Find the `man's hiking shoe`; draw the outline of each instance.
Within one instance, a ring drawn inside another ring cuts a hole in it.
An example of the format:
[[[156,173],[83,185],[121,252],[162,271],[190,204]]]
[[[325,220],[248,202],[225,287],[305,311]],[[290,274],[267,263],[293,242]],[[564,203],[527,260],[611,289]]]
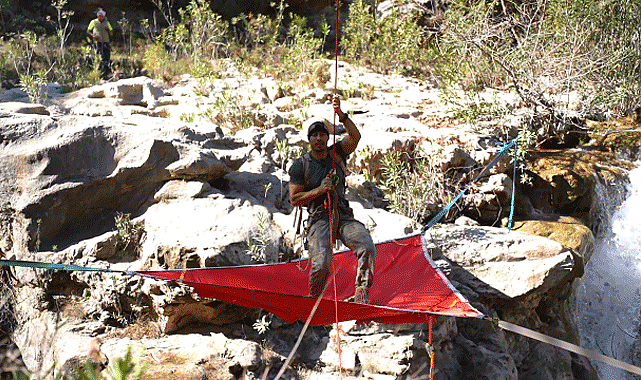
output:
[[[355,292],[354,296],[354,300],[353,302],[361,304],[367,304],[368,302],[368,297],[369,289],[365,286],[357,286]]]

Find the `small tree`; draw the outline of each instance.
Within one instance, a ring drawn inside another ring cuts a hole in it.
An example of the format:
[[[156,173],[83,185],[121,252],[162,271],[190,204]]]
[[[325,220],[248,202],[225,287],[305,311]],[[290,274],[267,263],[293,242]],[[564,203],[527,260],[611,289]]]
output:
[[[73,11],[68,10],[64,10],[64,8],[67,4],[67,0],[53,0],[52,5],[56,10],[56,16],[57,16],[55,24],[59,41],[59,57],[63,60],[65,53],[65,49],[66,43],[73,30],[73,25],[70,25],[70,20],[74,13]]]

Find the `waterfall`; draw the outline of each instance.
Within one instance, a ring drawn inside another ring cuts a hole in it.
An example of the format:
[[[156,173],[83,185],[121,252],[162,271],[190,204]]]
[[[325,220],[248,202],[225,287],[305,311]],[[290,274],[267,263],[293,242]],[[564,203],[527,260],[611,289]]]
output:
[[[598,186],[595,197],[601,204],[594,208],[600,214],[595,251],[586,266],[585,274],[579,283],[575,292],[574,309],[582,346],[587,348],[641,367],[641,178],[641,166],[629,172],[629,181],[624,192],[607,192],[604,185]],[[593,362],[601,380],[617,380],[640,379],[639,377],[617,369],[600,362]],[[624,195],[622,203],[617,194]]]

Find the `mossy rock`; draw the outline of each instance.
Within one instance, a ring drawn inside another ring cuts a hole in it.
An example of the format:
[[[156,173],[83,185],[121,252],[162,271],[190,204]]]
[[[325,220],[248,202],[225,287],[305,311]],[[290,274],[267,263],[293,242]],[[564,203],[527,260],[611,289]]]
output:
[[[592,205],[592,198],[596,181],[611,184],[624,180],[626,171],[633,168],[633,164],[623,160],[617,160],[613,152],[566,150],[544,150],[531,152],[532,162],[531,168],[532,172],[539,176],[552,187],[550,203],[555,213],[563,215],[570,215],[582,218],[586,216]]]
[[[605,151],[612,152],[625,153],[631,157],[635,157],[639,155],[641,151],[641,123],[633,116],[623,118],[604,122],[588,122],[587,126],[591,131],[592,140],[590,141],[589,145]]]
[[[524,233],[548,238],[557,242],[567,247],[571,248],[581,256],[586,263],[589,260],[595,248],[595,238],[590,229],[579,220],[575,218],[566,216],[562,216],[554,220],[537,220],[519,221],[515,222],[513,229]]]

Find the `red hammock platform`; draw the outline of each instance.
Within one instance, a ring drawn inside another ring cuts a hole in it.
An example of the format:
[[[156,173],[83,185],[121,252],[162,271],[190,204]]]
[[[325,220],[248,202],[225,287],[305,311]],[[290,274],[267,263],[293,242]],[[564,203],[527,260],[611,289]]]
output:
[[[337,252],[332,259],[332,270],[326,290],[310,325],[327,325],[339,321],[356,320],[360,322],[376,321],[382,323],[423,323],[428,321],[430,315],[442,315],[460,317],[483,317],[481,313],[469,304],[451,284],[427,254],[423,235],[414,235],[401,239],[377,244],[374,282],[369,294],[369,304],[365,305],[344,301],[354,294],[357,262],[355,254],[350,251]],[[311,263],[307,259],[294,262],[249,266],[206,268],[179,270],[136,272],[146,277],[177,282],[191,286],[199,296],[218,300],[246,307],[263,309],[289,322],[298,320],[305,321],[310,313],[316,300],[308,295],[308,277]],[[334,279],[336,283],[337,309],[334,299]]]

